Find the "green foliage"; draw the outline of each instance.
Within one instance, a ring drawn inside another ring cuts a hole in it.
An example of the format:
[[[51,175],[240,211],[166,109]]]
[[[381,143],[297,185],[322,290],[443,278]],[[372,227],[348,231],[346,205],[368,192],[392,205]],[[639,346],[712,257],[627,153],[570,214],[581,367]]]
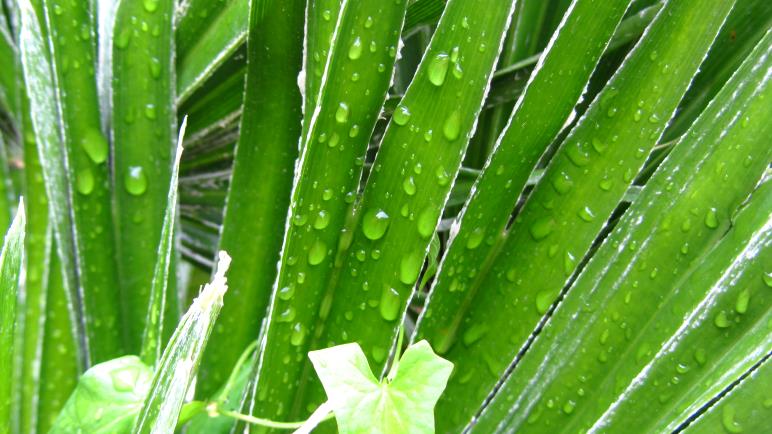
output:
[[[426,341],[421,341],[407,348],[387,378],[379,381],[370,370],[367,358],[358,344],[346,344],[310,352],[309,357],[325,389],[341,433],[381,433],[386,434],[407,433],[434,433],[434,406],[443,390],[453,368],[452,364],[437,356]]]
[[[149,389],[152,378],[152,369],[146,365],[136,356],[124,356],[93,366],[80,377],[78,384],[62,410],[51,430],[51,434],[80,432],[101,433],[128,433],[133,425]]]
[[[0,433],[79,432],[346,432],[596,432],[764,431],[769,406],[771,199],[772,4],[767,0],[686,1],[682,0],[1,0],[0,10],[0,227],[12,226],[4,249],[0,312]]]
[[[22,210],[17,215],[5,236],[0,257],[0,363],[3,367],[0,376],[0,432],[9,432],[12,420],[12,409],[13,401],[12,386],[14,382],[14,372],[11,368],[14,364],[15,348],[16,318],[18,307],[17,295],[19,288],[19,278],[24,250],[25,222],[25,215]]]

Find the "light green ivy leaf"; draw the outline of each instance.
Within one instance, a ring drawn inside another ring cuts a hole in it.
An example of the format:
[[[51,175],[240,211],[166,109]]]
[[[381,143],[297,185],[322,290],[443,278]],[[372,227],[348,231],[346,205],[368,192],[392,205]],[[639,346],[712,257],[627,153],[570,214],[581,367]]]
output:
[[[444,389],[453,368],[452,363],[436,355],[426,341],[421,341],[409,347],[402,356],[393,376],[380,381],[372,374],[365,355],[358,344],[352,343],[310,352],[309,356],[326,392],[337,421],[340,434],[366,433],[381,434],[434,433],[434,407]]]
[[[96,434],[129,432],[137,417],[149,390],[153,374],[152,369],[146,365],[136,356],[125,356],[93,366],[82,375],[76,388],[69,398],[50,432],[54,434],[87,432]]]

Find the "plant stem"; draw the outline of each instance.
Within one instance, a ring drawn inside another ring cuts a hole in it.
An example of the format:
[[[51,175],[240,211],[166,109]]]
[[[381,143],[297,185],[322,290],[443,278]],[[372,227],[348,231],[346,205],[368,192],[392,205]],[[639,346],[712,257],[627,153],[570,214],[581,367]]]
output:
[[[220,415],[246,422],[252,424],[278,429],[295,429],[303,427],[308,421],[286,422],[273,421],[268,419],[258,418],[250,415],[246,415],[235,411],[231,411],[219,408],[215,404],[210,412],[210,416],[215,415]],[[332,410],[328,410],[327,414],[319,422],[327,420],[333,416]],[[322,405],[326,407],[325,404]]]

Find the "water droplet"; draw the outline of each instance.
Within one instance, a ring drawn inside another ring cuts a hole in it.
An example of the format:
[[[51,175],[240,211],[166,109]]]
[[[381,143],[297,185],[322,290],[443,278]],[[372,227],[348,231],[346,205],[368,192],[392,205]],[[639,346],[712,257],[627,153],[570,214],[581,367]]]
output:
[[[313,224],[313,228],[320,230],[325,228],[328,226],[330,218],[329,214],[324,210],[319,210]]]
[[[460,132],[461,116],[459,111],[455,110],[445,121],[443,128],[443,134],[445,138],[451,141],[456,140],[459,136]]]
[[[531,226],[530,229],[530,233],[532,237],[535,241],[539,241],[547,237],[552,231],[554,227],[554,220],[548,216],[538,218]]]
[[[302,214],[294,214],[292,217],[292,221],[295,226],[304,226],[308,219],[306,215]]]
[[[608,108],[607,112],[606,113],[608,117],[614,117],[618,110],[617,108],[612,106],[613,107]]]
[[[430,62],[427,71],[428,80],[435,86],[443,86],[447,73],[450,59],[447,53],[442,52],[435,55]]]
[[[747,310],[749,304],[750,294],[748,290],[749,289],[745,289],[740,292],[736,301],[735,308],[736,312],[740,314],[744,314]]]
[[[93,162],[97,164],[103,163],[107,159],[108,151],[108,144],[106,139],[98,129],[90,128],[84,133],[81,143],[86,153]]]
[[[462,337],[462,341],[464,345],[468,347],[478,341],[486,334],[488,330],[488,326],[482,323],[475,323],[465,331]]]
[[[609,191],[613,185],[613,180],[612,180],[608,178],[604,178],[599,183],[599,187],[602,189],[600,190]]]
[[[278,317],[277,318],[277,322],[290,322],[295,319],[296,314],[296,310],[292,306],[288,306],[286,309],[279,313]]]
[[[418,231],[421,237],[426,238],[430,237],[434,232],[439,216],[439,211],[433,207],[429,206],[423,210],[419,216],[417,221],[417,225]]]
[[[400,263],[399,277],[401,282],[408,285],[414,284],[422,267],[424,256],[423,251],[413,251],[413,252],[403,257]]]
[[[723,329],[724,328],[728,328],[731,324],[725,311],[722,310],[715,316],[714,321],[714,325],[719,328]]]
[[[146,104],[144,111],[145,117],[148,119],[153,120],[157,118],[157,113],[155,104],[149,103],[150,104]]]
[[[149,65],[151,76],[156,79],[160,77],[161,73],[161,64],[159,59],[154,57],[150,59],[150,63]]]
[[[366,237],[371,240],[378,240],[384,235],[389,225],[389,217],[387,213],[380,209],[371,209],[363,216],[362,231]]]
[[[379,310],[383,319],[387,321],[392,321],[397,319],[401,304],[399,294],[395,289],[388,286],[384,286],[382,291],[381,298],[379,305]]]
[[[649,122],[653,124],[659,123],[660,121],[660,119],[658,115],[654,114],[652,114],[648,119]]]
[[[383,348],[378,346],[374,346],[371,353],[373,358],[376,362],[380,363],[384,361],[386,357],[386,350]]]
[[[564,258],[564,270],[567,275],[570,275],[573,271],[576,265],[576,261],[574,255],[570,252],[567,251]]]
[[[437,179],[437,181],[440,186],[444,186],[448,184],[449,183],[450,175],[448,174],[443,166],[439,166],[435,171],[435,175]]]
[[[552,303],[553,299],[553,294],[549,291],[545,290],[538,293],[536,297],[536,308],[539,314],[545,314],[548,310]]]
[[[349,131],[349,137],[352,138],[357,137],[359,134],[359,126],[355,124],[356,125],[353,125]]]
[[[322,13],[322,16],[325,21],[330,21],[331,17],[331,12],[329,9],[325,9]]]
[[[394,112],[392,118],[396,124],[402,126],[407,124],[410,118],[411,114],[408,108],[403,105],[399,105]]]
[[[140,166],[130,166],[125,174],[124,183],[125,188],[130,195],[138,196],[143,194],[147,188],[147,180],[144,169]]]
[[[552,177],[552,184],[555,190],[560,194],[564,194],[571,190],[573,185],[573,181],[567,173],[561,171]]]
[[[328,142],[328,146],[331,148],[336,148],[340,141],[340,137],[337,133],[333,133],[330,138]]]
[[[294,295],[295,289],[294,285],[290,285],[283,287],[279,290],[277,295],[279,299],[286,301],[291,299]]]
[[[328,188],[323,191],[322,199],[325,201],[329,201],[333,196],[333,190]]]
[[[117,35],[114,40],[115,46],[120,49],[124,49],[129,45],[131,37],[131,28],[125,27]]]
[[[481,227],[477,227],[467,238],[466,247],[471,250],[472,249],[476,249],[481,243],[483,239],[485,234],[485,230]]]
[[[368,16],[365,21],[364,26],[366,28],[371,28],[374,22],[373,18],[370,16]]]
[[[729,433],[741,433],[743,430],[742,426],[735,420],[735,416],[736,412],[735,408],[732,404],[728,404],[723,405],[721,418],[724,429]]]
[[[300,346],[304,341],[306,333],[305,328],[301,323],[296,323],[293,327],[290,336],[290,344],[294,346]]]
[[[348,121],[349,113],[349,108],[347,104],[343,102],[342,101],[339,105],[335,114],[335,118],[338,123],[344,123]]]
[[[767,287],[772,287],[772,272],[764,272],[762,275],[763,280]]]
[[[590,157],[587,151],[585,146],[578,142],[577,142],[567,144],[565,152],[568,158],[575,166],[580,167],[586,166],[590,161]]]
[[[416,192],[416,187],[414,179],[412,176],[408,176],[403,182],[403,188],[406,194],[410,195],[411,196],[415,194]]]
[[[362,42],[360,37],[356,37],[349,49],[348,54],[349,59],[353,60],[360,59],[362,52]]]
[[[158,0],[144,0],[143,5],[144,3],[144,8],[146,11],[151,13],[157,10],[158,4]]]
[[[318,238],[310,248],[308,252],[308,263],[311,265],[317,265],[324,261],[327,254],[327,247],[325,243]]]
[[[562,409],[565,414],[571,414],[573,411],[575,407],[575,405],[574,401],[568,400],[564,405]]]
[[[111,381],[113,386],[117,391],[126,392],[133,391],[136,385],[140,375],[139,369],[136,367],[126,367],[115,371],[110,374]]]
[[[584,207],[578,211],[578,215],[582,220],[586,222],[590,222],[594,220],[595,216],[593,212],[589,207],[590,206],[586,206]]]
[[[716,208],[710,208],[706,214],[704,222],[707,227],[713,229],[717,228],[718,226],[718,221],[717,212]]]

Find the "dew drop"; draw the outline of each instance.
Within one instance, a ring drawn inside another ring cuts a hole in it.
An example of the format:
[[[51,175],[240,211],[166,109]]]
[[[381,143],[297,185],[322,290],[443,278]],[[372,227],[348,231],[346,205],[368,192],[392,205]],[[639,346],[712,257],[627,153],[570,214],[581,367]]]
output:
[[[383,320],[390,321],[396,320],[399,314],[400,306],[401,304],[399,294],[395,289],[388,286],[384,286],[382,291],[381,298],[379,305],[379,310]]]
[[[296,311],[293,306],[288,306],[286,309],[279,313],[277,320],[279,322],[289,322],[293,321],[296,316]]]
[[[484,229],[482,227],[478,227],[467,237],[466,248],[471,250],[476,249],[481,243],[484,237],[485,233]]]
[[[417,278],[423,264],[423,251],[415,251],[403,257],[400,263],[399,277],[401,282],[408,285],[414,284]]]
[[[462,337],[462,341],[464,345],[468,347],[478,341],[486,334],[488,330],[488,326],[482,323],[475,323],[465,331]]]
[[[106,139],[102,133],[96,128],[88,128],[84,134],[81,143],[89,158],[96,164],[100,164],[106,161],[109,147]]]
[[[721,329],[728,328],[731,324],[725,311],[721,310],[714,318],[714,325],[719,328]]]
[[[394,112],[392,118],[396,124],[402,126],[407,124],[411,116],[409,109],[403,105],[399,105]]]
[[[455,140],[459,137],[460,131],[461,116],[459,111],[455,110],[445,121],[443,128],[443,134],[445,138],[451,141]]]
[[[380,209],[371,209],[363,216],[362,229],[364,235],[371,240],[378,240],[384,235],[390,223],[388,214],[384,211]]]
[[[362,42],[360,37],[356,37],[349,49],[348,54],[349,59],[353,60],[360,59],[362,52]]]
[[[428,67],[427,74],[429,81],[436,86],[441,86],[444,84],[448,69],[450,59],[447,53],[442,52],[435,55],[431,60]]]
[[[279,299],[286,301],[291,299],[294,295],[295,289],[294,285],[290,285],[283,287],[278,291],[277,295]]]
[[[310,248],[308,252],[308,263],[311,265],[317,265],[324,261],[327,254],[327,248],[326,244],[322,241],[317,239],[314,243]]]
[[[729,433],[740,433],[743,431],[742,427],[735,419],[736,410],[734,406],[730,404],[725,404],[722,409],[722,413],[721,417],[723,428]]]
[[[335,114],[335,118],[338,123],[345,123],[348,121],[349,115],[349,108],[347,104],[343,102],[342,101],[339,105]]]
[[[717,228],[718,226],[718,221],[717,212],[716,208],[710,208],[706,214],[704,222],[707,227],[713,229]]]
[[[450,177],[443,166],[439,166],[435,171],[435,175],[437,179],[438,185],[443,186],[447,185],[449,182]]]
[[[134,196],[138,196],[144,194],[147,188],[147,180],[144,169],[140,166],[130,166],[124,177],[124,185],[127,192]]]
[[[744,290],[740,292],[736,301],[735,308],[736,312],[740,314],[746,313],[748,308],[750,296],[748,289],[744,289]]]
[[[548,310],[552,303],[553,297],[551,291],[544,290],[538,293],[536,297],[536,308],[539,314],[545,314]]]
[[[573,185],[573,181],[569,175],[562,171],[553,176],[552,181],[552,185],[555,190],[561,195],[566,193],[571,190]]]
[[[324,210],[319,210],[313,224],[313,228],[320,230],[325,228],[328,226],[330,219],[330,215]]]
[[[144,0],[143,5],[144,3],[144,8],[146,11],[151,13],[157,10],[158,4],[158,0]]]
[[[410,195],[411,196],[415,194],[416,192],[416,187],[414,179],[412,176],[408,176],[403,182],[403,188],[406,194]]]
[[[591,209],[590,210],[589,206],[584,207],[578,211],[578,215],[582,220],[586,222],[590,222],[594,220],[595,216]]]
[[[530,229],[530,233],[532,237],[535,241],[539,241],[547,237],[553,230],[555,221],[549,216],[539,217],[531,226]]]
[[[424,238],[429,238],[434,232],[437,221],[439,217],[439,212],[433,207],[429,206],[422,211],[418,218],[417,223],[417,228],[420,236]]]
[[[151,104],[146,104],[144,111],[145,117],[148,119],[153,120],[157,118],[157,114],[156,107],[154,104],[150,103]]]
[[[88,167],[85,167],[78,172],[77,180],[78,193],[87,195],[94,191],[94,175]]]
[[[301,323],[296,323],[293,327],[290,336],[290,344],[294,346],[300,346],[304,341],[306,333],[305,328]]]

